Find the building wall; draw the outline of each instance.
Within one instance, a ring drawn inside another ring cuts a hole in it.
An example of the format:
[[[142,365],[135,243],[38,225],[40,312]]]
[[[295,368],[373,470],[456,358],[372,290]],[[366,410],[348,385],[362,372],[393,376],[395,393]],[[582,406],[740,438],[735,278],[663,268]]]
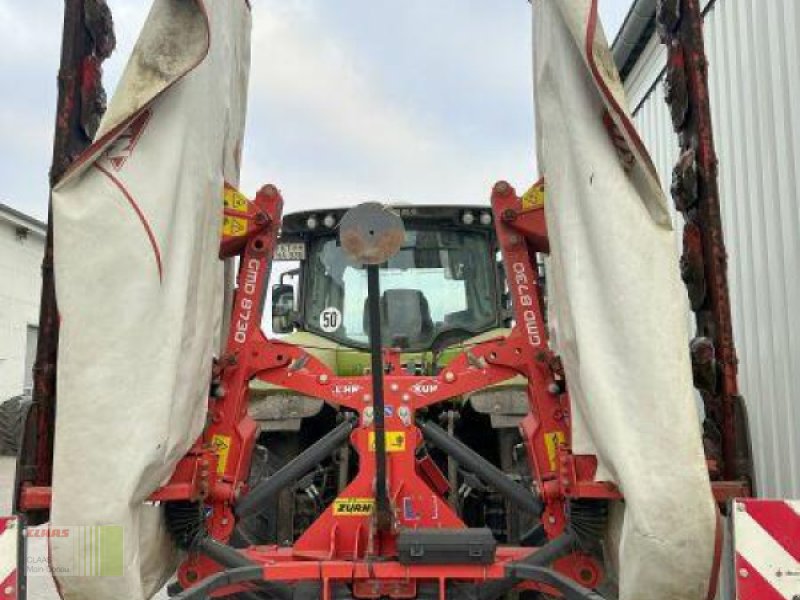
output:
[[[35,335],[37,326],[41,284],[41,265],[44,249],[44,238],[40,231],[30,229],[25,237],[18,235],[17,230],[18,225],[4,218],[0,211],[0,401],[23,392],[27,382],[30,386],[30,375],[27,367],[31,367],[35,348]]]
[[[749,409],[759,495],[800,498],[800,187],[800,3],[795,0],[719,0],[709,3],[705,31],[709,63],[713,121],[720,168],[720,189],[727,246],[736,343],[740,362],[740,384]],[[665,52],[654,35],[626,80],[629,104],[667,189],[678,149],[664,97],[663,78]]]

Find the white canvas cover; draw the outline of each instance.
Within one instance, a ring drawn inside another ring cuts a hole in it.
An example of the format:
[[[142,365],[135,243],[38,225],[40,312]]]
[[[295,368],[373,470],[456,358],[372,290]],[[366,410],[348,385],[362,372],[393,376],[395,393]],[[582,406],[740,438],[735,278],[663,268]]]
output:
[[[547,183],[546,213],[552,252],[548,283],[558,352],[563,356],[573,407],[574,452],[599,457],[597,479],[617,483],[626,501],[615,507],[608,559],[617,572],[621,600],[701,600],[709,594],[715,560],[716,514],[703,453],[700,428],[692,384],[688,344],[686,291],[680,280],[675,240],[667,204],[652,164],[631,123],[621,83],[597,15],[597,0],[534,0],[534,76],[539,165]]]
[[[150,494],[168,480],[177,461],[186,453],[203,428],[212,357],[220,324],[223,268],[219,258],[223,181],[237,184],[245,114],[249,54],[250,12],[246,0],[156,0],[93,144],[53,191],[53,207],[56,294],[61,320],[58,366],[58,394],[51,526],[116,525],[123,526],[124,572],[122,577],[76,576],[75,541],[72,537],[51,539],[51,563],[63,597],[72,600],[137,600],[152,597],[175,568],[175,552],[165,533],[159,508],[144,503]],[[84,556],[90,558],[87,574],[92,573],[92,557],[103,551],[90,539]]]

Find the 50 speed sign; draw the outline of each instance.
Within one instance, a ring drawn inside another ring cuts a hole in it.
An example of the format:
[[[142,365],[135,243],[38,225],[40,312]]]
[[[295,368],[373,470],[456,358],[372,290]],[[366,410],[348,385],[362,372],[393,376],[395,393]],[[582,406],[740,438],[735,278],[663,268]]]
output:
[[[331,333],[338,330],[342,323],[342,313],[338,308],[332,307],[327,307],[320,314],[319,323],[321,330],[327,333]]]

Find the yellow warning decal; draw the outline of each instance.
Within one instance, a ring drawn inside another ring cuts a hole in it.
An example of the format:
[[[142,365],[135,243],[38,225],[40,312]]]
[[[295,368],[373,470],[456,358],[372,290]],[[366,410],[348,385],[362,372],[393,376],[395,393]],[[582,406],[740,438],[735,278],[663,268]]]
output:
[[[551,470],[556,470],[558,465],[557,461],[558,453],[558,449],[560,445],[565,443],[566,440],[565,435],[562,431],[553,431],[545,433],[545,443]]]
[[[406,435],[404,431],[386,431],[384,434],[386,453],[406,451]],[[375,443],[376,439],[374,431],[369,431],[368,442],[370,451],[374,452],[376,444]]]
[[[224,236],[228,236],[237,237],[247,235],[248,223],[247,219],[225,215],[223,218],[223,225],[222,232]]]
[[[333,516],[367,516],[372,513],[374,506],[374,499],[370,498],[337,498],[333,504]]]
[[[545,186],[544,179],[539,179],[521,198],[521,206],[523,211],[535,210],[544,207],[545,201]]]
[[[225,183],[223,195],[224,208],[229,211],[235,211],[246,215],[248,212],[248,198],[235,188]],[[222,235],[232,237],[239,237],[247,234],[248,224],[248,219],[232,216],[225,214],[223,220]]]
[[[231,437],[229,436],[218,434],[212,436],[212,443],[218,455],[218,461],[217,470],[218,474],[224,474],[226,470],[228,457],[231,444]]]
[[[248,211],[248,201],[247,197],[235,188],[225,183],[223,199],[225,208],[231,210],[238,212],[247,213]]]

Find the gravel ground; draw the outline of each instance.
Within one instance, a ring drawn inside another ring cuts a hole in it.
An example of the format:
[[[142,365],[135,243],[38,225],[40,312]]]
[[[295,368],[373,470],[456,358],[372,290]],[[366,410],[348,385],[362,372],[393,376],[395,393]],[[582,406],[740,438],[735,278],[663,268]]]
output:
[[[11,510],[11,491],[13,487],[15,466],[15,458],[7,457],[0,457],[0,515],[9,515]],[[52,577],[48,574],[36,574],[30,573],[28,577],[28,600],[59,600]],[[28,563],[31,567],[30,572],[38,565],[46,565],[47,549],[44,538],[30,538],[27,545],[28,557]],[[163,591],[155,596],[153,600],[166,600],[167,594]]]

